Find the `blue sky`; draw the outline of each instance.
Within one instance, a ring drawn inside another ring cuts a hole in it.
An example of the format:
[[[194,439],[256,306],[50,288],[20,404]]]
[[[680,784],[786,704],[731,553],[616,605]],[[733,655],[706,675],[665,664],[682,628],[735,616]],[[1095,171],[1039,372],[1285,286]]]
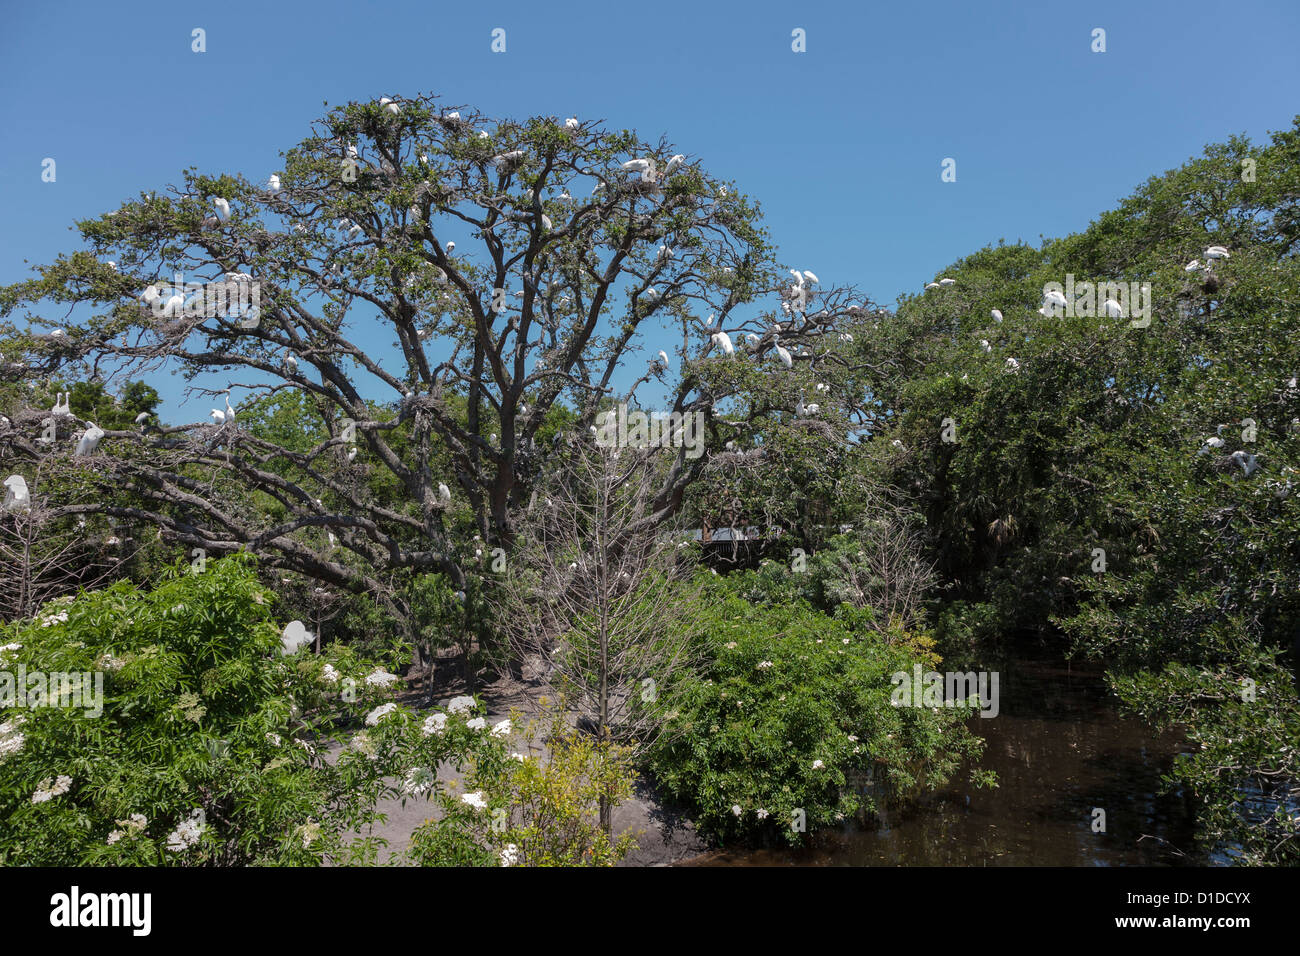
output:
[[[670,140],[760,201],[782,258],[834,284],[853,283],[885,305],[919,288],[953,260],[999,239],[1031,241],[1079,230],[1142,182],[1237,132],[1260,142],[1300,111],[1300,3],[1256,2],[775,3],[764,0],[719,4],[357,2],[346,3],[8,3],[0,36],[0,126],[6,131],[0,157],[0,282],[12,282],[74,244],[71,222],[178,180],[185,166],[264,179],[329,104],[428,91],[498,116],[575,115]],[[181,380],[153,380],[174,410]],[[506,29],[507,53],[491,53],[491,30]],[[41,182],[43,158],[57,159],[57,183]],[[190,52],[194,27],[206,29],[207,53]],[[806,30],[807,53],[791,52],[791,30]],[[941,182],[941,161],[956,159],[957,182]],[[1106,53],[1091,52],[1091,32],[1106,29]]]

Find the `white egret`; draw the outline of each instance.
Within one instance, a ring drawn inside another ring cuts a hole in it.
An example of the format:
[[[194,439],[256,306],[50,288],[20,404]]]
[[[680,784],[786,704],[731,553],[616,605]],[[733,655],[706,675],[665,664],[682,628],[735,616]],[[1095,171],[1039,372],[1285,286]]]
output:
[[[3,481],[6,491],[3,506],[6,511],[29,511],[31,506],[29,490],[24,477],[17,474],[12,474]]]
[[[298,372],[298,361],[292,352],[286,351],[284,359],[284,364],[292,374]]]
[[[56,328],[49,333],[51,337],[59,338],[60,337],[66,337],[66,332],[61,328]]]
[[[354,446],[350,448],[348,452],[347,457],[348,462],[353,462],[358,454],[358,448]]]
[[[1205,257],[1210,260],[1224,258],[1230,258],[1230,254],[1226,248],[1222,246],[1216,245],[1207,248],[1204,253]]]
[[[664,176],[668,176],[684,163],[686,158],[684,154],[676,154],[670,158],[664,172]]]
[[[438,485],[438,494],[440,502],[445,505],[450,504],[452,496],[449,487],[444,483],[440,482]]]
[[[393,101],[390,98],[384,97],[379,100],[379,105],[385,108],[385,110],[393,115],[400,115],[400,107]]]
[[[543,229],[548,231],[553,229],[553,223],[547,215],[543,214],[541,217],[541,221]]]
[[[579,120],[575,117],[571,117],[566,119],[563,127],[568,130],[574,130],[579,128]]]
[[[70,406],[70,391],[63,393],[56,393],[56,402],[52,408],[51,415],[56,418],[65,417],[72,417]]]
[[[453,121],[460,121],[460,115],[458,111],[453,111],[445,115],[445,119]]]
[[[990,353],[992,351],[990,343],[984,339],[980,339],[980,346],[985,353]]]
[[[138,425],[144,425],[152,417],[150,412],[145,411],[137,415],[134,421]]]
[[[294,620],[287,623],[282,632],[281,639],[281,656],[290,656],[313,641],[313,637],[301,621]]]
[[[74,451],[74,456],[89,456],[95,454],[102,439],[105,435],[105,431],[91,421],[86,420],[87,428],[79,440]]]
[[[270,192],[275,193],[279,192],[281,188],[281,181],[278,174],[272,174],[268,179],[267,185]]]
[[[1063,293],[1056,290],[1049,290],[1044,296],[1044,304],[1063,307],[1067,306],[1068,302]]]
[[[216,425],[223,425],[226,421],[225,413],[219,409],[215,408],[211,410],[210,416]]]
[[[926,284],[924,288],[927,290],[933,289],[940,288],[939,284],[936,282],[931,282]]]
[[[1123,317],[1124,309],[1115,299],[1107,299],[1104,303],[1104,309],[1108,317],[1113,318],[1119,318]]]
[[[809,282],[815,284],[819,284],[819,279],[815,274],[807,270],[803,270],[803,278]]]
[[[1183,267],[1186,272],[1191,272],[1197,269],[1201,265],[1199,259],[1194,259]]]
[[[223,221],[228,220],[230,213],[230,204],[226,198],[218,197],[213,200],[213,204],[219,218]]]
[[[162,297],[156,285],[149,285],[140,296],[140,300],[147,305],[151,305]]]
[[[999,309],[996,309],[991,310],[991,315],[995,322],[1001,323],[1003,320],[1003,316]]]
[[[734,357],[735,353],[734,347],[729,335],[724,331],[719,331],[711,335],[711,340],[718,345],[728,357]]]
[[[1008,358],[1005,363],[1006,369],[1013,372],[1018,372],[1021,364],[1014,358]]]
[[[780,335],[774,333],[773,338],[773,345],[777,355],[782,363],[787,369],[792,368],[792,357],[788,350],[787,350],[779,344]]]
[[[904,445],[899,439],[894,439],[891,443],[892,446],[897,448],[903,451],[907,451]]]
[[[449,241],[446,245],[446,252],[449,254],[453,252],[457,244],[453,241]]]
[[[364,231],[360,225],[354,224],[348,229],[347,234],[348,238],[353,239]]]
[[[955,284],[957,280],[947,277],[943,277],[938,280],[940,286],[950,286]]]
[[[664,350],[659,350],[657,354],[659,358],[662,362],[665,368],[669,368],[669,360],[668,356]]]
[[[1197,454],[1202,456],[1209,453],[1213,449],[1223,448],[1224,443],[1223,439],[1219,437],[1209,437],[1198,451]]]
[[[749,333],[745,336],[750,347],[756,346],[760,341],[760,336],[754,333]]]

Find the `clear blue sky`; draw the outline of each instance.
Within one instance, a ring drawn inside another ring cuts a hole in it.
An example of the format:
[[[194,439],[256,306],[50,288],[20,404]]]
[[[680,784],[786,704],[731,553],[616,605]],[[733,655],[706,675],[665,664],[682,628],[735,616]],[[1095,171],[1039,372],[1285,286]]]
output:
[[[1300,2],[1207,2],[825,2],[661,3],[441,2],[173,3],[5,3],[0,41],[0,202],[0,282],[12,282],[73,244],[72,220],[114,208],[125,198],[178,181],[185,166],[264,179],[329,104],[428,91],[498,116],[575,115],[667,138],[760,201],[784,260],[816,271],[824,283],[853,283],[885,305],[929,280],[947,263],[999,238],[1032,242],[1078,230],[1142,182],[1236,132],[1260,141],[1300,111]],[[181,382],[166,378],[153,382],[174,409]],[[191,29],[206,29],[207,53],[191,53]],[[507,30],[507,53],[491,53],[491,30]],[[40,181],[44,157],[57,159],[57,183]],[[1107,53],[1091,53],[1091,31],[1106,29]],[[791,52],[791,30],[806,30],[807,53]],[[939,179],[944,157],[957,160],[957,182]]]

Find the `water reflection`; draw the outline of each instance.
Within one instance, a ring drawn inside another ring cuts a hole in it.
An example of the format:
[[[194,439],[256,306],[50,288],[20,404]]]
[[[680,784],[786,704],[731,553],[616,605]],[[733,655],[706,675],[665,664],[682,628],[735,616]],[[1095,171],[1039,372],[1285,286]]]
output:
[[[1203,865],[1209,861],[1193,852],[1193,809],[1181,794],[1158,795],[1160,778],[1184,744],[1177,733],[1156,735],[1137,720],[1121,718],[1097,667],[1064,664],[1058,650],[1032,645],[1016,647],[1005,662],[980,665],[1001,672],[1001,712],[995,719],[972,718],[971,728],[988,742],[978,767],[995,770],[999,780],[998,789],[976,789],[960,771],[950,786],[903,812],[886,810],[877,826],[822,832],[806,850],[758,849],[714,852],[693,862],[702,865],[964,865],[1049,865],[1072,866],[1151,865]],[[1093,808],[1105,810],[1106,832],[1092,832]]]

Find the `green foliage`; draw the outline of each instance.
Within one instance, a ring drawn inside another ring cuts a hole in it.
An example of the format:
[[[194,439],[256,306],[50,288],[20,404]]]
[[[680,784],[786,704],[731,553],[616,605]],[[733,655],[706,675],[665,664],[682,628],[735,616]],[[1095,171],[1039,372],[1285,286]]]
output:
[[[260,584],[247,557],[209,561],[201,574],[181,564],[147,593],[125,582],[46,607],[39,619],[5,628],[4,672],[94,674],[82,683],[89,688],[102,678],[102,707],[18,707],[12,695],[0,717],[0,736],[8,742],[0,761],[0,860],[31,865],[309,865],[352,858],[347,834],[374,820],[374,803],[385,791],[384,764],[348,750],[336,761],[323,759],[327,732],[359,715],[385,692],[368,678],[375,669],[341,648],[329,658],[281,654],[280,627],[271,619],[272,594]]]
[[[488,759],[481,753],[456,792],[444,791],[438,795],[441,816],[422,825],[413,836],[408,856],[417,865],[611,866],[621,860],[635,844],[636,834],[608,835],[599,823],[599,805],[602,797],[613,805],[630,796],[635,776],[627,749],[576,731],[567,724],[563,702],[542,701],[543,710],[522,728],[515,727],[518,715],[492,729],[492,737],[502,741],[513,734],[518,751],[505,756],[504,745]],[[447,728],[458,727],[464,718],[450,718]]]
[[[802,810],[808,832],[858,813],[871,814],[885,798],[907,799],[943,783],[958,767],[963,756],[977,755],[982,742],[963,727],[967,708],[932,709],[891,706],[891,676],[922,661],[916,653],[871,631],[858,631],[803,606],[756,606],[729,594],[718,585],[710,614],[696,625],[713,658],[703,677],[678,690],[674,712],[665,715],[665,731],[649,755],[648,768],[666,791],[692,808],[700,828],[721,841],[773,833],[793,844],[804,838],[792,825]]]

